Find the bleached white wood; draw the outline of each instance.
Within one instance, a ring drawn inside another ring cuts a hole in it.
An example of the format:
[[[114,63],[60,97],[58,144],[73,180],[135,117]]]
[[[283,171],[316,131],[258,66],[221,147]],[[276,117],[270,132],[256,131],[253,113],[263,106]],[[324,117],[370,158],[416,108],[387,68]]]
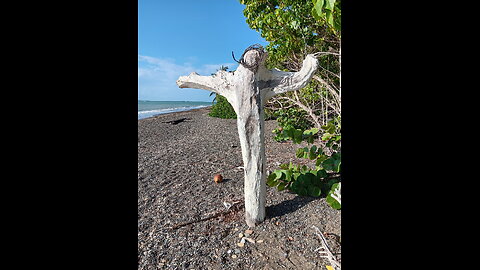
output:
[[[271,87],[267,87],[263,90],[266,91],[266,100],[276,95],[284,93],[290,91],[294,91],[305,87],[312,77],[318,67],[318,62],[315,56],[309,53],[303,61],[301,70],[297,72],[287,72],[281,71],[277,69],[270,70],[269,75],[269,81],[274,82]]]
[[[243,57],[244,63],[248,66],[256,65],[256,68],[248,68],[240,64],[236,71],[232,72],[220,71],[211,76],[201,76],[195,73],[179,77],[176,84],[181,88],[192,88],[208,90],[219,94],[227,98],[237,114],[237,124],[244,166],[245,219],[248,226],[253,227],[262,222],[265,218],[266,188],[266,165],[264,135],[264,111],[263,106],[268,99],[278,94],[303,88],[308,82],[317,69],[317,59],[312,55],[308,55],[304,61],[301,70],[297,72],[285,72],[277,70],[267,70],[264,64],[267,54],[254,50],[248,50]]]

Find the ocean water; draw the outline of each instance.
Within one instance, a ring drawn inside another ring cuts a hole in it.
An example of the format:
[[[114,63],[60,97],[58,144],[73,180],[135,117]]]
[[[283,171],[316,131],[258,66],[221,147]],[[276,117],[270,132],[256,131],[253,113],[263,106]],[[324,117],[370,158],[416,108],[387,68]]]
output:
[[[138,100],[138,119],[148,118],[156,115],[175,112],[184,111],[211,106],[213,102],[207,102],[185,101],[152,101]]]

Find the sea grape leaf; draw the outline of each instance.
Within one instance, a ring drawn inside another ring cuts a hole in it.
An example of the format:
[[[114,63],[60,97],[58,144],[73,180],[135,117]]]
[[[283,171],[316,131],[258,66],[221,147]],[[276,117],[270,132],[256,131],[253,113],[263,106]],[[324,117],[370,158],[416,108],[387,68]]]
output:
[[[325,161],[328,157],[329,156],[322,154],[321,154],[317,156],[316,165],[316,166],[320,166],[324,160]]]
[[[312,14],[315,19],[319,21],[321,20],[321,17],[320,17],[316,7],[314,6],[311,11]],[[315,0],[314,0],[314,4],[315,2]]]
[[[311,185],[312,186],[308,186],[308,195],[314,197],[319,197],[321,194],[321,189],[319,187]]]
[[[325,133],[324,134],[321,139],[324,141],[326,141],[333,137],[334,135],[335,134]]]
[[[331,190],[333,185],[340,182],[340,179],[338,178],[332,178],[325,182],[324,181],[322,187],[322,192],[326,194],[328,194],[330,190]]]
[[[316,12],[317,16],[318,15],[322,14],[322,8],[324,4],[324,0],[316,0],[316,1],[314,0],[314,8]]]
[[[322,170],[318,170],[317,173],[317,177],[322,178],[323,178],[327,177],[327,173],[323,168]]]
[[[273,173],[275,174],[275,178],[273,179],[277,180],[281,179],[283,175],[283,170],[275,170]]]
[[[338,173],[339,171],[340,173],[341,160],[335,160],[333,166],[333,171]]]
[[[283,191],[285,189],[286,185],[285,183],[281,183],[277,186],[277,190],[279,191]]]
[[[336,200],[329,194],[326,198],[326,202],[333,208],[337,210],[341,209],[341,204]]]
[[[325,3],[325,9],[332,10],[334,9],[334,5],[336,0],[326,0]]]
[[[298,186],[296,193],[301,196],[306,196],[308,195],[308,191],[307,190],[304,186],[300,186],[299,188]]]
[[[327,159],[322,162],[322,166],[325,170],[329,171],[333,171],[334,169],[334,159],[331,157]]]
[[[322,179],[320,176],[319,178],[318,171],[316,171],[317,173],[316,177],[312,179],[312,185],[314,186],[321,187],[322,185]]]
[[[301,143],[303,139],[302,137],[303,133],[301,129],[294,129],[293,132],[293,138],[292,138],[294,143],[299,144]]]
[[[277,185],[278,183],[275,178],[276,178],[276,174],[273,173],[268,176],[266,184],[271,187],[273,187]]]
[[[339,155],[335,156],[336,155],[331,155],[333,156],[327,159],[322,162],[322,167],[326,170],[330,171],[339,172],[340,170],[340,168],[341,160]]]
[[[308,172],[310,173],[306,173],[301,176],[301,179],[297,179],[297,181],[300,180],[303,186],[308,186],[312,185],[316,176],[315,174]]]
[[[319,129],[317,128],[312,128],[308,130],[306,130],[302,133],[305,135],[311,136],[312,135],[316,135],[314,134],[318,133]]]
[[[289,170],[285,170],[284,172],[285,174],[285,178],[287,181],[291,181],[290,180],[292,176],[292,170],[290,169]]]

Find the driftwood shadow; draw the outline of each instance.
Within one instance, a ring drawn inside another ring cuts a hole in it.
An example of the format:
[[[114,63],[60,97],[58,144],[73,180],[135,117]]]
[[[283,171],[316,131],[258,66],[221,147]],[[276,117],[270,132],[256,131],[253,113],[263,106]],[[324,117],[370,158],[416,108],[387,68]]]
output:
[[[286,200],[279,203],[275,205],[267,206],[266,209],[266,219],[269,219],[282,216],[296,211],[311,202],[320,198],[309,197],[297,196],[296,197],[290,200]]]
[[[187,122],[191,122],[186,120],[191,120],[191,118],[182,118],[180,119],[170,121],[162,122],[163,123],[170,123],[171,125],[175,125],[182,122],[186,121]]]

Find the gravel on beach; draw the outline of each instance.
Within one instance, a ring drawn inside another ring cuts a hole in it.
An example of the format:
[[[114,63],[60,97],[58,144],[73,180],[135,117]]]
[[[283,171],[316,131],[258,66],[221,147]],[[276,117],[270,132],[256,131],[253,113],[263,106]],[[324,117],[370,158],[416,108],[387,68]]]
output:
[[[235,119],[221,119],[208,117],[209,107],[189,111],[160,115],[154,117],[138,120],[138,269],[326,269],[324,265],[329,265],[328,260],[321,258],[318,252],[321,243],[312,226],[316,226],[325,233],[328,244],[334,253],[340,253],[341,221],[341,212],[330,207],[323,198],[302,197],[287,191],[280,192],[267,186],[266,220],[252,229],[247,226],[244,219],[243,198],[243,163]],[[306,161],[295,158],[295,150],[305,145],[296,145],[289,142],[279,143],[274,140],[272,131],[277,125],[276,120],[265,121],[265,136],[267,163],[267,172],[277,169],[280,164],[289,162],[300,163]],[[215,174],[221,174],[224,180],[217,184],[213,179]],[[179,123],[172,122],[183,118]]]

